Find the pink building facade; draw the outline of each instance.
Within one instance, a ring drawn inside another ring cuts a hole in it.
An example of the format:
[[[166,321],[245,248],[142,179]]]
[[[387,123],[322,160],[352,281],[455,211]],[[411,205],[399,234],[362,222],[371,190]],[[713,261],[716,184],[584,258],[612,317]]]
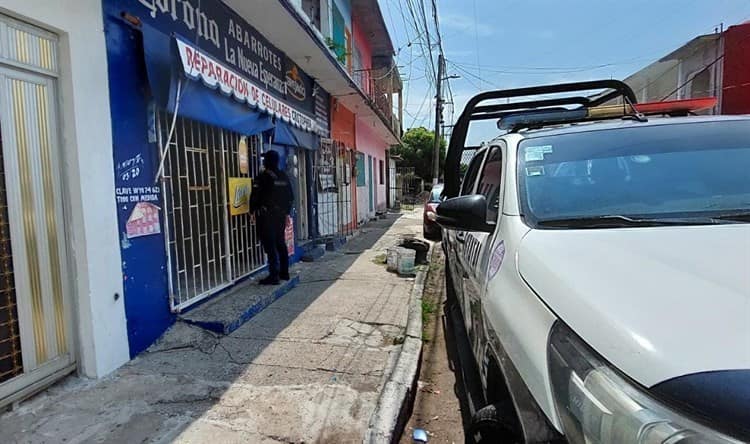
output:
[[[359,221],[364,221],[375,217],[376,213],[386,211],[386,176],[387,154],[388,145],[369,125],[357,118],[356,127],[357,173],[358,177],[357,186],[357,217]]]
[[[357,217],[360,222],[374,218],[377,212],[385,211],[387,206],[386,191],[387,187],[386,176],[386,170],[388,163],[387,155],[389,148],[388,141],[382,138],[369,123],[357,117],[356,128],[357,172],[358,176],[357,187]],[[354,80],[366,94],[372,96],[376,89],[372,61],[373,50],[362,25],[355,17],[353,21],[353,37],[354,43],[352,59],[352,72]]]

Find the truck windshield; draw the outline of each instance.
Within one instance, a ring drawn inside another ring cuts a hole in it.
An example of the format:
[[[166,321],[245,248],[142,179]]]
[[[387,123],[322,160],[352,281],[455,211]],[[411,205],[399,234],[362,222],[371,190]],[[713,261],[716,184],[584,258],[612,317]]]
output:
[[[530,138],[519,144],[518,166],[520,201],[526,221],[538,227],[581,227],[589,223],[593,227],[631,226],[660,220],[674,224],[708,221],[705,223],[739,222],[746,221],[750,208],[750,120],[718,120],[706,122],[689,122],[678,124],[636,126]]]

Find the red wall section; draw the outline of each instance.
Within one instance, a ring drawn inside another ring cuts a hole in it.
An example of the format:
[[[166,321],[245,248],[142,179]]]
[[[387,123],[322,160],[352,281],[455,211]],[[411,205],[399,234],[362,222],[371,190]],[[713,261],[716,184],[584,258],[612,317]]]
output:
[[[370,94],[370,70],[372,67],[372,50],[369,42],[358,19],[354,16],[353,21],[353,41],[361,56],[361,62],[365,71],[354,73],[355,76],[361,76],[362,80],[361,84],[366,93]]]
[[[332,122],[331,135],[332,139],[342,142],[347,148],[356,148],[356,139],[355,124],[356,118],[354,114],[334,98],[331,98],[331,118]]]
[[[750,22],[728,28],[724,36],[724,50],[722,92],[722,114],[750,114]]]

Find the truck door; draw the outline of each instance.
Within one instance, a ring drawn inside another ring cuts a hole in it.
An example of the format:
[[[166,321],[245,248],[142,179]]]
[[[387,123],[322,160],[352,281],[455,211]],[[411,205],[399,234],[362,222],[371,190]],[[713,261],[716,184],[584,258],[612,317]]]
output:
[[[445,241],[447,246],[446,250],[448,257],[448,261],[449,271],[453,280],[453,287],[463,312],[466,304],[463,302],[462,277],[466,271],[463,267],[462,258],[465,246],[466,232],[454,230],[445,230],[446,237]],[[470,162],[464,177],[459,195],[469,195],[474,193],[476,182],[482,163],[487,152],[487,149],[481,149],[475,155]]]
[[[481,293],[486,285],[489,253],[492,238],[492,234],[483,232],[468,232],[466,236],[462,258],[465,271],[462,281],[462,290],[465,303],[465,323],[474,354],[477,359],[481,359],[483,347]],[[498,145],[490,148],[478,178],[475,193],[484,195],[487,201],[487,222],[496,226],[501,209],[500,199],[503,180],[503,146]]]

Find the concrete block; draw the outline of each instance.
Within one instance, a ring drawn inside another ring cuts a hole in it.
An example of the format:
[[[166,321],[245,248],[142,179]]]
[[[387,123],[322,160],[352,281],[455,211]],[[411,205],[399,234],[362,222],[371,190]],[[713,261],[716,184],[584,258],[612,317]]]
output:
[[[181,321],[218,333],[226,335],[237,329],[266,307],[287,293],[299,283],[299,276],[295,275],[288,281],[283,281],[277,286],[262,286],[251,282],[232,290],[230,293],[222,295],[199,307],[180,316]]]

